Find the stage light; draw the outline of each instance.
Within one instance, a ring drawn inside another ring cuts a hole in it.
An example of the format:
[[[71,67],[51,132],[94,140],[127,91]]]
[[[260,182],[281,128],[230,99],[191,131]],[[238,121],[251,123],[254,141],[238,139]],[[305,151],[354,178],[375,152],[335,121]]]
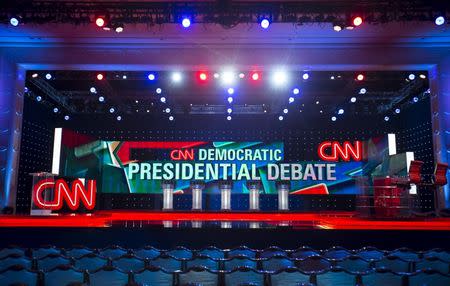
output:
[[[426,75],[425,74],[421,74],[418,76],[422,79],[426,79]]]
[[[54,113],[58,113],[59,110],[56,106],[53,110]]]
[[[163,104],[164,103],[166,102],[166,98],[165,97],[161,97],[160,100]]]
[[[19,25],[19,19],[17,17],[13,17],[9,19],[11,20],[9,21],[11,25],[15,27]]]
[[[68,121],[70,118],[70,116],[69,115],[65,115],[64,118],[64,120]]]
[[[413,102],[416,103],[420,100],[419,99],[418,97],[413,97]]]
[[[439,26],[444,24],[445,23],[445,19],[444,16],[437,16],[435,19],[435,24]]]
[[[148,74],[147,78],[152,81],[155,80],[156,76],[155,78],[155,74],[151,73],[149,74]]]
[[[104,102],[104,100],[105,100],[103,96],[101,96],[98,98],[99,102]]]
[[[362,74],[358,74],[356,78],[359,82],[360,81],[364,80],[364,75]]]
[[[289,97],[289,103],[293,103],[295,99],[293,98],[295,97]]]
[[[356,27],[360,26],[363,22],[363,21],[362,17],[358,16],[356,17],[354,17],[352,21],[353,25]]]
[[[279,121],[282,121],[284,118],[281,114],[278,118]]]
[[[227,111],[228,114],[231,114],[232,112],[232,108],[228,108]]]
[[[95,87],[91,87],[90,90],[90,92],[94,94],[97,93],[97,92]]]
[[[252,80],[256,81],[259,80],[260,76],[259,73],[256,72],[252,73],[252,77],[251,75]]]
[[[305,80],[309,79],[309,74],[308,73],[304,73],[302,77],[303,77],[304,81]]]
[[[190,27],[191,23],[191,20],[190,19],[185,17],[185,19],[184,17],[182,21],[182,25],[185,29],[186,28]]]
[[[109,110],[110,113],[114,113],[115,111],[115,110],[112,106]]]
[[[337,120],[338,119],[334,116],[332,117],[331,118],[331,119],[333,122]]]
[[[120,115],[116,117],[117,121],[121,121],[122,119],[122,117]]]
[[[170,113],[171,111],[171,109],[170,108],[166,108],[165,111],[166,113]]]
[[[321,102],[318,101],[316,101],[316,105],[317,105]]]
[[[288,113],[288,109],[286,107],[283,111],[284,114],[287,114]]]
[[[385,116],[384,119],[386,122],[390,120],[389,116]]]
[[[161,88],[157,88],[156,91],[157,94],[161,94],[162,93],[162,89]]]
[[[396,114],[398,114],[402,111],[398,108],[396,108],[395,111]]]
[[[239,73],[239,78],[242,79],[246,76],[245,75],[244,73]]]
[[[135,100],[135,103],[138,104],[139,102],[139,100]]]
[[[50,73],[47,73],[45,76],[46,79],[49,80],[53,77],[52,76]]]
[[[335,76],[330,76],[330,79],[333,80],[335,79]]]
[[[228,122],[229,121],[233,118],[229,115],[227,117]]]
[[[412,73],[408,75],[408,79],[412,81],[413,80],[415,79],[415,74],[412,74]]]
[[[28,86],[27,88],[25,85],[24,90],[25,93],[29,91]]]
[[[353,103],[357,102],[356,101],[356,97],[353,97],[349,100]]]
[[[270,21],[266,18],[263,18],[260,22],[260,24],[263,29],[267,29],[270,25]]]
[[[203,81],[205,81],[207,78],[207,74],[202,72],[202,73],[199,74],[199,79]]]
[[[41,96],[37,96],[36,99],[36,101],[40,102],[41,100],[42,102],[42,97]]]
[[[333,25],[333,30],[337,32],[340,32],[342,30],[342,26],[337,24]]]
[[[98,81],[99,80],[103,80],[104,77],[102,73],[98,73],[96,77]]]
[[[287,73],[283,71],[276,71],[273,75],[272,80],[274,85],[278,86],[282,86],[283,85],[287,82],[287,77],[288,79]]]
[[[235,81],[235,77],[236,77],[234,73],[230,71],[225,71],[227,72],[223,72],[221,76],[222,82],[224,84],[231,84]]]
[[[228,88],[227,92],[229,92],[227,93],[231,95],[234,94],[234,89],[232,88]]]
[[[172,75],[172,81],[176,83],[177,83],[181,82],[182,76],[180,72],[174,72]]]
[[[116,24],[115,31],[116,33],[120,33],[124,31],[124,27],[123,24],[118,24],[117,26]]]
[[[126,80],[124,79],[127,79],[127,75],[123,75],[122,78],[122,79]]]
[[[169,116],[168,120],[169,118],[169,121],[173,121],[174,119],[174,117],[173,116]]]
[[[230,105],[233,101],[233,96],[232,98],[231,96],[227,98],[228,103],[230,103]]]
[[[213,76],[215,79],[219,78],[220,77],[219,73],[214,73]]]
[[[344,114],[344,109],[339,109],[338,112],[339,116],[340,115]]]
[[[32,78],[37,78],[38,76],[38,74],[37,73],[33,73],[32,76]]]
[[[95,24],[99,27],[104,27],[104,26],[106,22],[104,18],[102,17],[97,17],[95,21]]]
[[[366,94],[367,91],[366,88],[361,88],[359,92],[359,94]]]
[[[293,92],[294,95],[298,95],[300,91],[299,90],[298,88],[294,88],[292,92]]]

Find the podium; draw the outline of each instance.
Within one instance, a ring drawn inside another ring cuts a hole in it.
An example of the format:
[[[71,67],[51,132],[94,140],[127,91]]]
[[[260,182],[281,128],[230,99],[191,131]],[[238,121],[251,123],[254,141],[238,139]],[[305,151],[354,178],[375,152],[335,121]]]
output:
[[[196,211],[202,210],[202,192],[204,188],[204,183],[201,181],[193,181],[191,182],[192,198],[192,210],[198,210]]]
[[[37,172],[35,173],[29,173],[32,177],[32,187],[31,194],[32,192],[31,200],[30,215],[35,216],[42,216],[51,215],[52,211],[48,209],[43,209],[36,206],[35,202],[37,198],[35,197],[36,193],[34,189],[38,184],[39,182],[44,181],[48,181],[48,184],[54,184],[54,180],[57,175],[58,177],[58,175],[46,172]],[[54,192],[43,191],[42,196],[41,196],[45,201],[49,202],[54,200]]]
[[[175,185],[173,181],[163,181],[161,185],[163,193],[163,210],[165,211],[169,211],[173,210],[173,195],[174,187]]]
[[[281,211],[288,211],[289,209],[289,200],[290,182],[288,181],[279,181],[278,183],[277,181],[278,199],[278,210]]]
[[[249,210],[252,211],[258,211],[260,210],[259,203],[259,194],[261,186],[261,185],[260,181],[250,181],[248,182],[247,183],[247,187],[249,191]]]
[[[232,182],[230,181],[222,181],[220,182],[219,183],[219,187],[221,194],[221,210],[224,211],[230,211],[231,209],[231,198]]]

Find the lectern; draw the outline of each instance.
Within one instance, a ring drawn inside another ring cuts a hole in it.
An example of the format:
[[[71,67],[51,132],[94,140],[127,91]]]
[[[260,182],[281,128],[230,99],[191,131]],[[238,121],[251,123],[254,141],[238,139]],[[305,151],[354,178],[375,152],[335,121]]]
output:
[[[191,182],[192,198],[192,210],[202,210],[202,192],[204,188],[204,182],[202,181],[193,181]]]
[[[248,181],[247,183],[247,187],[249,191],[249,210],[252,211],[258,211],[260,210],[259,205],[259,194],[261,186],[261,185],[260,181]]]
[[[168,211],[173,210],[173,193],[175,185],[174,181],[170,180],[164,180],[161,185],[163,193],[163,209],[164,211]]]
[[[230,181],[220,181],[219,183],[219,187],[221,194],[221,210],[223,211],[227,211],[231,210],[231,198],[232,182]]]
[[[290,182],[288,181],[279,181],[277,182],[278,200],[278,210],[281,211],[288,211],[289,209],[289,200]]]

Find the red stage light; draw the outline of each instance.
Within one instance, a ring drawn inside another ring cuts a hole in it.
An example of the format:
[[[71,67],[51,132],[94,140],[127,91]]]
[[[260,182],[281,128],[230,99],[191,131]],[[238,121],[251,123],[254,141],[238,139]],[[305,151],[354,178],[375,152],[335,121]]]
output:
[[[363,22],[363,21],[362,17],[358,16],[356,17],[354,17],[352,22],[355,27],[356,27],[360,26]]]
[[[96,25],[99,27],[103,27],[105,24],[105,19],[101,17],[97,17],[95,21]]]
[[[103,74],[99,73],[100,74],[97,74],[96,78],[97,76],[97,80],[102,80],[104,78]]]
[[[252,77],[251,75],[252,80],[256,81],[259,80],[260,76],[259,73],[256,72],[252,73]]]
[[[362,74],[358,74],[356,79],[359,81],[365,80],[364,79],[364,75]]]
[[[204,81],[208,78],[207,77],[206,73],[203,73],[203,72],[199,74],[199,79],[203,81]]]

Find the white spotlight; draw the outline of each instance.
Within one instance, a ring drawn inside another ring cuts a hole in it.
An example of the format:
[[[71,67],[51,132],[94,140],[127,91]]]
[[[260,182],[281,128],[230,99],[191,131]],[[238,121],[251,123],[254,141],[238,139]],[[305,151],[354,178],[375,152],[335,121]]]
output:
[[[232,112],[232,108],[228,108],[227,111],[228,114],[231,114]]]
[[[227,117],[228,122],[229,121],[233,118],[229,115]]]
[[[59,110],[56,106],[53,110],[54,113],[58,113]]]
[[[444,24],[445,22],[445,18],[443,16],[439,16],[435,18],[435,24],[439,26]]]
[[[413,97],[413,102],[416,103],[420,100],[419,99],[418,97]]]
[[[121,121],[122,119],[122,117],[120,115],[116,117],[117,121]]]
[[[170,113],[171,111],[171,109],[170,108],[166,108],[165,111],[166,113]]]
[[[234,94],[234,89],[232,88],[228,88],[227,92],[229,92],[227,93],[231,95]]]
[[[166,98],[165,97],[161,97],[160,100],[163,104],[164,103],[166,102]]]
[[[276,71],[273,75],[272,80],[274,85],[277,86],[281,86],[287,83],[288,77],[287,73],[283,71]]]
[[[38,102],[42,101],[42,97],[41,96],[37,96],[36,99]]]
[[[308,73],[304,73],[302,77],[303,77],[304,81],[305,80],[309,79],[309,74]]]
[[[173,116],[169,116],[169,121],[173,121],[174,119],[174,117]]]
[[[288,113],[288,109],[286,107],[283,111],[284,114],[287,114]]]
[[[216,80],[217,79],[220,77],[219,73],[214,73],[213,76]]]
[[[278,118],[279,121],[282,121],[284,118],[281,114]]]
[[[230,103],[230,105],[233,101],[233,96],[232,98],[231,96],[227,98],[228,103]]]
[[[398,114],[402,111],[398,108],[396,108],[395,111],[396,114]]]
[[[295,97],[289,97],[289,103],[293,103],[295,99],[293,98]]]
[[[45,76],[46,79],[49,80],[53,77],[52,76],[50,73],[47,73]]]
[[[148,79],[152,81],[155,80],[155,75],[153,73],[149,73],[151,74],[148,74]]]
[[[331,119],[333,122],[337,120],[338,119],[334,116],[332,117],[331,118]]]
[[[294,95],[298,95],[300,91],[299,90],[298,88],[294,88],[292,92],[293,92]]]
[[[179,83],[181,81],[182,77],[182,76],[180,72],[174,72],[172,75],[172,81],[176,83]]]
[[[104,102],[104,100],[105,100],[103,96],[101,96],[98,98],[99,102]]]
[[[271,22],[267,19],[265,18],[261,20],[260,24],[263,29],[267,29],[269,27],[270,23]]]
[[[422,79],[425,79],[426,77],[426,75],[425,74],[421,74],[418,76]]]
[[[19,25],[19,19],[15,17],[11,17],[13,18],[10,18],[10,24],[15,27]]]
[[[156,91],[157,94],[161,94],[162,93],[162,89],[161,88],[157,88]]]
[[[357,99],[355,98],[357,97],[353,97],[349,100],[353,103],[355,103]]]
[[[90,92],[94,94],[97,93],[97,92],[95,87],[91,87],[90,90]]]
[[[408,75],[408,79],[412,81],[413,80],[415,79],[415,75],[411,73],[411,74]]]
[[[367,92],[366,88],[361,88],[359,92],[359,94],[365,94]]]
[[[386,122],[389,121],[390,117],[389,119],[389,116],[385,116],[384,119]]]
[[[344,114],[344,109],[339,109],[338,112],[339,116],[340,115]]]
[[[64,118],[66,121],[70,119],[70,116],[69,115],[65,115]]]
[[[115,112],[115,108],[111,107],[109,110],[110,113],[114,113]]]
[[[236,76],[234,72],[230,71],[226,71],[221,74],[222,83],[225,84],[230,84],[234,83]]]

